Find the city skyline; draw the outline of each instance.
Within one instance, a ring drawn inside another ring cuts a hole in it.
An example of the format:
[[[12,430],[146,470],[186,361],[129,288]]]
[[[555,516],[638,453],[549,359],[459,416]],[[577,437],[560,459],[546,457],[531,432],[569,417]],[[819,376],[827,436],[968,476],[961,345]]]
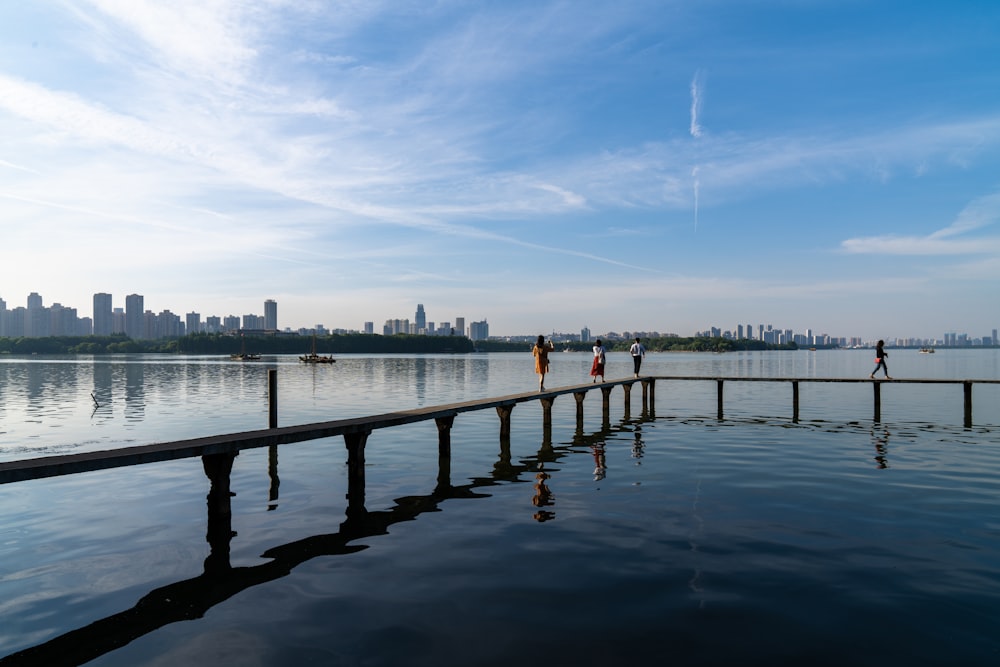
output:
[[[82,309],[95,292],[144,294],[155,312],[187,303],[204,313],[259,312],[261,293],[279,302],[288,326],[382,321],[371,312],[411,313],[414,303],[441,304],[472,322],[489,316],[492,334],[631,328],[682,333],[752,321],[875,338],[936,338],[955,326],[977,338],[995,329],[1000,268],[1000,75],[1000,4],[878,2],[595,2],[311,3],[83,0],[73,3],[2,3],[0,13],[0,296],[40,293]]]
[[[169,337],[193,333],[230,333],[243,330],[297,332],[329,332],[434,335],[465,335],[474,340],[489,338],[532,339],[538,334],[531,332],[497,334],[489,330],[488,319],[467,322],[467,317],[457,316],[453,320],[430,320],[423,303],[415,304],[413,322],[407,317],[390,317],[377,329],[374,320],[367,320],[359,326],[319,323],[308,326],[279,326],[277,300],[263,299],[263,315],[252,313],[220,315],[206,315],[194,310],[179,314],[168,308],[158,313],[145,307],[145,296],[133,293],[125,296],[123,306],[114,306],[114,296],[109,293],[94,293],[92,317],[80,316],[76,307],[55,302],[45,307],[43,295],[32,291],[26,298],[24,307],[11,306],[0,294],[0,337],[55,335],[108,335],[122,332],[134,338]],[[546,336],[557,336],[561,340],[593,340],[598,337],[633,336],[726,338],[760,340],[774,344],[793,342],[801,345],[836,344],[847,346],[871,345],[877,340],[840,332],[818,331],[809,326],[799,329],[759,322],[755,324],[748,322],[732,325],[731,329],[715,326],[692,332],[663,331],[621,327],[592,333],[590,326],[582,325],[576,329],[542,332]],[[898,335],[879,337],[903,345],[939,344],[957,346],[998,344],[997,328],[980,333],[964,331],[957,327],[943,332],[941,337]],[[43,326],[36,323],[38,310],[49,314],[48,322],[60,321],[63,329],[53,334],[48,323]],[[91,327],[89,331],[69,331],[67,316],[79,319],[81,328]],[[12,325],[12,310],[21,310],[20,325]],[[165,325],[157,320],[163,317],[169,318]]]

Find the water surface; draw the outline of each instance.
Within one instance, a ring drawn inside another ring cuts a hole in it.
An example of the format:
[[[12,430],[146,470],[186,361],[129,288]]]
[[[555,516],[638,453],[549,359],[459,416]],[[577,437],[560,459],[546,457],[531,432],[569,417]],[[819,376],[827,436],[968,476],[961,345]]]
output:
[[[587,395],[583,425],[576,424],[574,400],[557,398],[548,434],[535,402],[515,407],[510,442],[501,442],[493,410],[461,415],[454,422],[450,468],[439,468],[434,422],[376,431],[368,441],[364,509],[348,507],[344,441],[334,439],[241,453],[232,466],[229,532],[207,521],[208,478],[196,459],[0,486],[0,657],[123,614],[163,620],[176,605],[213,601],[184,620],[165,621],[94,659],[94,665],[238,664],[409,665],[506,665],[525,660],[564,664],[620,664],[631,661],[695,664],[997,664],[1000,620],[1000,454],[997,393],[976,386],[976,426],[963,429],[961,387],[902,385],[883,388],[882,422],[873,422],[869,385],[802,385],[802,420],[792,423],[790,389],[781,383],[727,384],[726,419],[716,420],[714,383],[658,382],[653,410],[643,410],[636,390],[627,411],[620,388],[613,392],[608,422],[601,419],[599,391]],[[278,368],[280,421],[287,425],[530,390],[534,384],[528,354],[343,359],[331,369],[303,367],[282,357],[241,365],[208,358],[4,360],[0,363],[0,451],[6,457],[95,449],[263,427],[266,419],[266,368]],[[644,371],[677,375],[856,377],[870,372],[870,352],[800,352],[733,355],[650,355]],[[996,378],[996,352],[899,353],[890,355],[893,376]],[[585,379],[589,355],[556,354],[551,387]],[[611,355],[609,379],[631,371]],[[84,629],[74,647],[93,640]]]

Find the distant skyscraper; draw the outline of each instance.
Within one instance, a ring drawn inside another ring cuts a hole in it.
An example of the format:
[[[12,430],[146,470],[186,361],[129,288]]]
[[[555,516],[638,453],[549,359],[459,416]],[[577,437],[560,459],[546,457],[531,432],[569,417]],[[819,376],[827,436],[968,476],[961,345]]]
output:
[[[94,334],[100,336],[106,336],[112,334],[113,330],[113,320],[112,315],[113,311],[112,300],[112,295],[107,293],[95,293],[93,296],[93,324]]]
[[[278,326],[277,321],[277,303],[273,300],[269,299],[264,302],[264,329],[271,330],[277,330]]]
[[[196,312],[191,312],[186,314],[185,319],[185,329],[187,334],[193,334],[200,333],[202,330],[200,314]]]
[[[483,321],[470,323],[470,334],[469,338],[474,341],[481,340],[487,340],[489,337],[488,322],[484,319]]]
[[[112,334],[125,334],[126,321],[125,310],[121,307],[117,307],[113,309],[112,316]]]
[[[457,317],[455,321],[455,331],[458,335],[463,336],[467,335],[465,328],[465,317]]]
[[[584,327],[581,331],[581,342],[589,342],[591,339],[591,332],[588,327]]]
[[[374,334],[374,323],[371,321],[366,321],[364,324],[364,333],[369,335]]]
[[[144,338],[145,326],[144,296],[137,294],[126,295],[126,309],[125,332],[128,337],[135,339]]]
[[[6,304],[4,300],[0,297],[0,337],[7,337],[7,319]]]
[[[426,329],[427,326],[426,321],[426,316],[423,304],[418,304],[415,315],[415,321],[416,329],[418,333],[423,329]]]
[[[49,335],[49,318],[44,307],[42,297],[33,291],[27,298],[27,304],[26,317],[24,325],[24,335],[27,337],[43,337]]]

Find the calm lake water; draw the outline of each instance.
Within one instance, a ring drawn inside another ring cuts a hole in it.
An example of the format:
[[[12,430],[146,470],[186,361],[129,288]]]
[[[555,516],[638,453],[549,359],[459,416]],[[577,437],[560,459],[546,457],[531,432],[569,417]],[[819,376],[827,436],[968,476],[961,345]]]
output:
[[[0,486],[0,664],[173,665],[508,665],[523,661],[562,665],[675,663],[689,665],[1000,665],[1000,384],[974,386],[974,426],[964,429],[961,385],[882,385],[880,422],[874,422],[870,384],[801,384],[799,422],[792,423],[791,388],[787,383],[727,383],[725,420],[716,419],[716,383],[659,380],[653,410],[643,409],[637,384],[627,411],[621,387],[612,392],[609,420],[602,420],[600,391],[588,393],[580,426],[571,396],[556,398],[551,432],[543,431],[541,407],[534,401],[514,408],[510,442],[500,441],[495,410],[458,415],[453,428],[451,469],[439,468],[434,422],[375,431],[367,441],[364,508],[347,503],[346,447],[339,438],[240,453],[233,464],[228,515],[208,512],[209,481],[198,458]],[[309,367],[288,356],[241,364],[209,356],[0,357],[0,461],[97,450],[266,427],[266,370],[278,369],[279,423],[286,426],[529,391],[537,386],[528,354],[344,356],[332,367]],[[642,370],[649,375],[771,377],[868,377],[872,351],[843,351],[649,355]],[[1000,379],[1000,350],[941,350],[933,355],[890,349],[889,372],[896,378]],[[547,387],[587,382],[590,354],[557,353]],[[608,380],[632,373],[626,353],[608,358]]]

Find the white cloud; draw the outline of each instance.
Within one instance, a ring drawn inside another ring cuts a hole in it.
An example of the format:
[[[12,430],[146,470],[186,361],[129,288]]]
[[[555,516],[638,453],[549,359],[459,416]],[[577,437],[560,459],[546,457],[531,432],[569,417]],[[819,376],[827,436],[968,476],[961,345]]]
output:
[[[887,235],[853,238],[843,241],[841,246],[846,252],[854,254],[916,255],[976,255],[1000,253],[1000,236],[964,238],[953,238],[986,227],[1000,220],[1000,194],[993,194],[976,199],[963,209],[951,225],[925,236]]]

